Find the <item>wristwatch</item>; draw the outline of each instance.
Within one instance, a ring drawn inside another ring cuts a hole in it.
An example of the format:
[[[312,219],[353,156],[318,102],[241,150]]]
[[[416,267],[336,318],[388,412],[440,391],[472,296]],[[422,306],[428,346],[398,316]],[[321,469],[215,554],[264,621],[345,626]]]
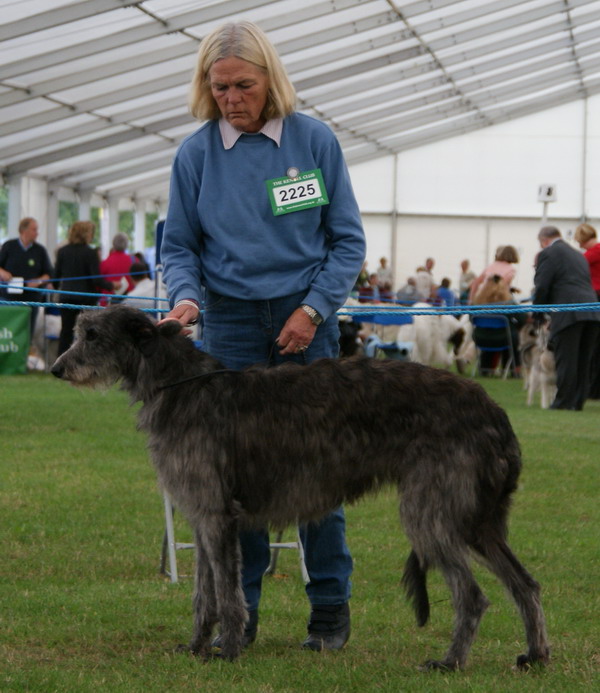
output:
[[[316,309],[306,304],[302,304],[300,307],[309,317],[311,321],[315,326],[320,326],[323,322],[323,317],[318,313]]]

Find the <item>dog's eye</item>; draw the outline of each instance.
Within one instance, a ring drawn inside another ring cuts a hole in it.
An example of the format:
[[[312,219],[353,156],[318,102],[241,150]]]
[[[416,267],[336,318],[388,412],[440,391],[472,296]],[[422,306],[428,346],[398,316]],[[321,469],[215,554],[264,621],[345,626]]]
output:
[[[85,333],[85,337],[87,341],[91,341],[95,340],[98,336],[98,334],[99,334],[97,329],[93,327],[88,327]]]

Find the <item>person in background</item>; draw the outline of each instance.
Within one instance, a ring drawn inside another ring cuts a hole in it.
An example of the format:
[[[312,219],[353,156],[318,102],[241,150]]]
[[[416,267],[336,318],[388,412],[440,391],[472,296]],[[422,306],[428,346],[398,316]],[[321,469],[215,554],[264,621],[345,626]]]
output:
[[[425,266],[420,266],[416,268],[415,283],[417,295],[419,301],[430,301],[434,289],[434,285],[432,276]]]
[[[584,252],[584,256],[589,264],[592,284],[593,288],[596,293],[599,301],[600,299],[600,244],[597,239],[597,233],[595,228],[589,224],[583,223],[578,226],[575,231],[574,238]]]
[[[39,231],[38,221],[31,217],[26,217],[20,221],[18,229],[19,235],[17,239],[6,240],[0,249],[0,282],[8,283],[17,278],[23,279],[23,289],[15,293],[5,290],[1,292],[4,299],[19,301],[44,302],[44,294],[36,291],[27,291],[28,287],[33,289],[43,287],[52,276],[53,270],[46,248],[37,242]],[[33,337],[39,307],[31,306],[30,333]]]
[[[593,358],[597,352],[600,327],[600,311],[561,311],[552,313],[550,326],[549,347],[554,353],[556,365],[557,390],[555,398],[549,408],[581,411],[588,396]],[[556,227],[546,226],[539,231],[538,238],[542,251],[538,254],[534,279],[535,289],[533,303],[539,305],[591,303],[597,301],[597,296],[592,286],[589,265],[583,256],[562,239],[561,233]]]
[[[578,226],[575,231],[574,238],[584,252],[584,256],[589,264],[592,286],[599,300],[600,300],[600,244],[597,239],[597,233],[595,228],[589,224],[583,223]],[[596,356],[592,362],[592,373],[590,377],[590,386],[588,398],[596,400],[600,399],[600,341],[596,350]]]
[[[517,305],[506,281],[499,275],[492,275],[486,279],[475,297],[473,305],[492,305],[496,304]],[[526,314],[517,312],[504,314],[508,322],[514,359],[512,367],[514,376],[519,376],[521,363],[519,345],[519,331],[525,324],[527,320]],[[473,339],[477,345],[487,347],[497,347],[506,343],[506,330],[502,328],[476,326],[473,331]],[[494,370],[500,353],[488,352],[483,351],[480,358],[481,375],[491,374]],[[503,366],[507,363],[509,356],[509,351],[502,352]]]
[[[380,290],[385,289],[387,285],[388,289],[393,285],[393,273],[391,267],[388,266],[388,262],[386,257],[380,257],[380,264],[376,272],[377,276],[378,285]]]
[[[100,271],[103,276],[115,286],[115,290],[124,293],[133,289],[134,285],[130,275],[130,270],[132,262],[132,258],[126,251],[129,243],[129,239],[125,233],[119,232],[113,238],[111,250],[107,258],[100,263]]]
[[[359,302],[364,303],[372,303],[379,302],[381,298],[378,281],[378,277],[376,273],[372,273],[369,277],[366,285],[361,288],[359,295]]]
[[[451,280],[445,276],[441,281],[440,285],[435,291],[438,302],[447,307],[455,307],[457,300],[454,291],[450,288]]]
[[[516,274],[516,269],[515,265],[519,263],[519,255],[515,247],[507,244],[506,246],[499,246],[496,251],[494,262],[487,266],[483,272],[472,281],[469,296],[469,303],[473,303],[478,291],[486,279],[495,275],[499,276],[505,283],[512,292],[512,283]]]
[[[369,273],[367,267],[369,262],[365,261],[363,264],[352,290],[352,294],[354,298],[358,298],[360,291],[364,287],[368,284],[369,277]]]
[[[210,32],[201,43],[190,97],[191,113],[204,124],[181,143],[173,163],[169,204],[161,250],[166,285],[173,308],[166,317],[186,325],[198,319],[202,292],[205,288],[203,348],[230,369],[241,369],[252,364],[306,363],[339,354],[337,310],[342,306],[355,283],[365,257],[365,240],[359,211],[339,143],[329,126],[295,110],[296,93],[274,48],[264,33],[252,22],[228,23]],[[304,647],[312,650],[341,649],[350,635],[349,597],[352,560],[346,544],[344,515],[341,507],[318,523],[300,527],[310,581],[305,589],[312,605]],[[243,644],[248,645],[256,638],[262,579],[271,557],[267,529],[241,533],[242,582],[249,614]],[[286,206],[285,196],[273,186],[283,180],[285,190],[313,190],[303,207]]]
[[[131,265],[130,272],[134,287],[126,296],[123,301],[124,304],[140,309],[151,309],[156,307],[151,299],[156,296],[156,291],[155,282],[150,279],[148,266],[144,263],[139,262],[135,262]]]
[[[411,305],[419,300],[416,284],[416,280],[415,277],[407,277],[407,283],[396,292],[396,299],[399,303]]]
[[[96,249],[91,247],[95,231],[95,224],[90,221],[77,221],[70,227],[67,237],[67,244],[58,249],[55,270],[55,284],[60,290],[82,294],[64,293],[60,294],[60,302],[85,306],[90,306],[98,303],[98,297],[87,295],[97,293],[101,288],[110,292],[113,288],[112,283],[99,277],[100,273],[98,255]],[[58,356],[66,351],[72,344],[74,327],[81,310],[65,308],[60,308],[61,328],[58,347]]]
[[[470,268],[470,260],[465,259],[460,262],[461,272],[459,279],[459,302],[462,304],[468,304],[469,294],[471,285],[476,276],[474,272]]]

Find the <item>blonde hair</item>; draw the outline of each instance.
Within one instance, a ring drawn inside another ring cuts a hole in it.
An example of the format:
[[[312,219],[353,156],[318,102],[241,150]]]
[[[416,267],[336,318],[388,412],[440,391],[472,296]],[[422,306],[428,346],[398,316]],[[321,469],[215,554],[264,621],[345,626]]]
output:
[[[597,238],[597,234],[595,228],[589,224],[585,223],[581,223],[575,230],[574,237],[575,241],[582,244],[588,242],[589,240]]]
[[[475,297],[471,304],[482,305],[497,303],[508,303],[512,302],[512,295],[506,282],[498,275],[496,274],[487,278]]]
[[[68,232],[68,242],[72,244],[87,244],[92,241],[95,230],[95,224],[90,221],[76,221],[70,228]]]
[[[215,29],[202,40],[198,53],[196,66],[190,89],[189,105],[192,115],[199,120],[218,120],[222,115],[212,95],[209,74],[211,67],[219,60],[229,57],[234,57],[247,61],[265,72],[268,78],[268,91],[266,105],[261,115],[267,120],[289,115],[295,110],[296,96],[295,90],[274,47],[262,30],[252,22],[243,21],[235,23],[227,23]]]

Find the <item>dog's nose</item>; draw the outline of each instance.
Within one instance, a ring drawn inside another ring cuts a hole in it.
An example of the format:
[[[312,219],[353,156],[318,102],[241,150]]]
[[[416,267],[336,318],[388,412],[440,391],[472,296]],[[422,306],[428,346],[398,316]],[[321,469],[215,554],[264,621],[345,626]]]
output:
[[[50,371],[54,376],[58,378],[62,378],[64,374],[64,368],[60,363],[56,362],[55,363],[51,368]]]

